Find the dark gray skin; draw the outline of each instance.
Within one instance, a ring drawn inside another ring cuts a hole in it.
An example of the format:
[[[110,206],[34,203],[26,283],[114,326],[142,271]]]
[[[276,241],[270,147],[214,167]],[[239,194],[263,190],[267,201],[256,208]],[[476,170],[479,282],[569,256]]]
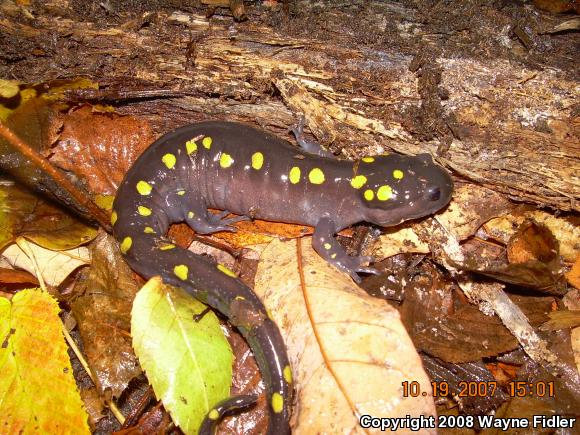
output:
[[[444,207],[450,200],[453,188],[452,178],[427,155],[412,157],[395,155],[374,157],[374,161],[340,161],[322,154],[327,154],[309,144],[308,152],[301,151],[278,137],[239,123],[213,121],[189,125],[163,136],[142,154],[128,173],[118,191],[113,208],[116,215],[114,232],[131,267],[145,277],[160,275],[166,283],[183,287],[197,298],[226,315],[247,339],[257,359],[266,387],[270,412],[269,435],[290,433],[289,424],[292,388],[284,369],[290,370],[283,340],[276,325],[269,319],[262,303],[247,286],[220,270],[212,261],[180,248],[160,249],[170,242],[164,237],[171,223],[185,221],[197,232],[206,234],[221,231],[234,231],[233,222],[251,218],[310,225],[315,227],[313,246],[323,258],[359,282],[359,272],[377,273],[365,265],[369,257],[349,257],[334,237],[337,232],[358,222],[366,222],[386,226],[429,215]],[[217,405],[213,416],[253,403],[254,397],[237,397]],[[202,434],[210,433],[216,420],[207,417],[202,427]],[[208,212],[208,208],[226,210],[218,215]],[[361,186],[356,183],[363,175],[365,179]],[[294,167],[300,168],[300,176],[296,177]],[[227,218],[228,211],[240,216]],[[209,149],[203,146],[211,138]],[[141,181],[147,188],[138,189]],[[196,151],[190,148],[194,140]]]

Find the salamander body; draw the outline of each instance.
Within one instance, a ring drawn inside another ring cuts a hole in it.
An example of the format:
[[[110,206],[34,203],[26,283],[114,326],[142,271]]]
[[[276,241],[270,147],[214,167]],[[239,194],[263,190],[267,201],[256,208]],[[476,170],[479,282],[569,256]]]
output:
[[[203,302],[223,313],[242,333],[252,348],[265,382],[270,412],[269,434],[288,434],[292,388],[292,376],[282,337],[257,296],[224,266],[175,246],[165,237],[170,223],[185,221],[199,234],[234,230],[233,223],[243,219],[254,218],[315,226],[312,245],[323,258],[358,281],[358,272],[376,273],[374,269],[364,266],[370,258],[349,256],[333,236],[342,229],[362,221],[387,226],[434,213],[449,202],[453,188],[449,174],[434,163],[428,154],[412,157],[396,155],[366,157],[356,161],[343,161],[306,152],[271,134],[240,123],[211,121],[182,127],[160,138],[141,155],[127,174],[118,191],[113,207],[112,224],[122,252],[132,268],[145,277],[160,275],[166,283],[182,287]],[[212,422],[229,409],[251,403],[252,399],[234,398],[225,401],[208,414],[201,432],[211,432]],[[226,210],[220,214],[212,214],[207,208]],[[240,216],[228,219],[228,211]]]

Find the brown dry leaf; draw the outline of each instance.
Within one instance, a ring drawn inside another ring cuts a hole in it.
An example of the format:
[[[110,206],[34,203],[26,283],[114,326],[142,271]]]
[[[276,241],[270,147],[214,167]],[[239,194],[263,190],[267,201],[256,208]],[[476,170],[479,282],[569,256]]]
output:
[[[419,276],[409,281],[405,290],[405,299],[400,309],[402,318],[417,348],[444,361],[452,363],[464,363],[495,355],[515,349],[518,345],[517,341],[496,316],[487,316],[474,305],[462,305],[454,300],[453,284],[440,273],[437,268],[424,266]],[[458,304],[460,308],[453,308]]]
[[[69,114],[65,119],[62,133],[51,158],[51,162],[74,173],[88,184],[89,188],[92,192],[104,194],[111,194],[115,192],[124,175],[137,157],[154,139],[150,126],[132,117],[98,113],[93,113],[91,107],[86,106]]]
[[[264,251],[257,271],[255,291],[265,302],[277,324],[282,328],[294,374],[297,401],[293,424],[295,434],[316,433],[369,433],[360,427],[357,416],[367,414],[378,417],[430,416],[435,414],[429,379],[423,370],[420,360],[396,310],[384,301],[369,296],[356,286],[348,276],[339,272],[319,257],[310,246],[311,238],[306,238],[288,242],[272,241]],[[411,380],[419,383],[427,395],[414,398],[402,398],[402,382]],[[297,258],[297,242],[302,246],[302,258]],[[298,267],[298,260],[303,264],[303,282]]]
[[[518,348],[518,342],[496,316],[486,316],[476,307],[472,305],[466,305],[448,317],[431,320],[413,339],[418,348],[445,361],[453,363],[463,363],[497,355]]]
[[[580,327],[580,310],[563,310],[559,311],[554,311],[549,313],[549,320],[539,327],[542,330],[549,331],[553,331],[561,329],[573,328]]]
[[[573,263],[580,254],[580,245],[577,240],[580,240],[580,221],[575,217],[556,217],[548,213],[536,210],[517,211],[505,216],[491,220],[484,225],[486,232],[492,237],[506,244],[521,225],[527,220],[531,219],[538,223],[546,226],[551,232],[558,242],[560,249],[560,254],[566,262]]]
[[[470,271],[487,276],[499,281],[532,288],[551,294],[561,295],[565,293],[563,272],[558,251],[558,243],[547,228],[532,221],[525,221],[518,230],[508,242],[507,255],[512,262],[508,263],[505,255],[500,251],[495,250],[501,254],[496,257],[493,256],[493,250],[471,249],[477,246],[472,243],[467,243],[463,251],[461,264],[455,264],[456,267],[464,271]]]
[[[111,236],[101,234],[94,243],[91,250],[92,261],[90,269],[86,270],[76,284],[74,291],[75,297],[71,303],[72,312],[78,324],[88,362],[97,379],[97,388],[102,395],[105,389],[110,389],[114,397],[119,397],[133,378],[142,372],[132,349],[130,333],[130,315],[133,299],[139,287],[133,280],[133,274],[127,265],[121,258],[118,248]]]
[[[508,259],[510,263],[523,263],[531,261],[540,261],[545,263],[549,263],[557,259],[558,255],[558,248],[556,240],[548,229],[544,225],[539,225],[532,221],[526,221],[519,227],[517,232],[511,237],[508,243],[507,250]]]

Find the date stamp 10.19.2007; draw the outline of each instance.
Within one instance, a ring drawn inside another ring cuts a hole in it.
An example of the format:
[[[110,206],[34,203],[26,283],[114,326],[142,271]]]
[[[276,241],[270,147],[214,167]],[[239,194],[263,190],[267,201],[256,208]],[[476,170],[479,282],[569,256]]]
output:
[[[528,418],[519,418],[515,417],[503,418],[492,415],[441,415],[437,417],[424,415],[416,416],[407,415],[399,418],[385,418],[363,415],[359,419],[360,427],[379,429],[383,431],[392,431],[403,429],[418,431],[422,429],[449,428],[458,428],[479,429],[494,428],[503,430],[514,429],[556,429],[575,428],[577,417],[555,415],[535,415]],[[505,388],[501,389],[497,382],[491,381],[480,382],[474,381],[460,382],[452,387],[449,383],[444,381],[432,382],[430,391],[422,390],[421,384],[416,381],[404,381],[402,385],[402,398],[410,398],[431,395],[435,397],[453,396],[458,398],[475,397],[492,397],[501,390],[506,392]],[[554,382],[536,382],[514,381],[507,385],[507,392],[510,397],[534,397],[539,398],[554,397],[555,393]]]

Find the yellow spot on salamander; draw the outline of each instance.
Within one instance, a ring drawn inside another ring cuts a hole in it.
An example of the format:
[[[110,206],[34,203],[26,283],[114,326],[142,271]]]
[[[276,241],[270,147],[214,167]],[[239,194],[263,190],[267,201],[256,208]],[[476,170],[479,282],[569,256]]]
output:
[[[195,216],[194,212],[190,211],[189,211],[187,215],[189,219],[191,219]]]
[[[324,247],[325,250],[330,250],[331,248],[331,244],[329,243],[324,243],[323,247]]]
[[[144,233],[149,234],[155,234],[155,232],[153,228],[149,226],[148,226],[144,228]]]
[[[261,152],[257,152],[252,155],[252,168],[258,170],[262,168],[264,161],[264,156]]]
[[[152,214],[152,210],[150,208],[143,206],[138,206],[138,214],[145,217],[149,216]]]
[[[209,150],[211,148],[212,142],[212,138],[208,136],[202,139],[202,143],[203,147]]]
[[[375,161],[374,157],[363,157],[361,160],[366,163],[371,163]]]
[[[184,191],[186,190],[178,190],[177,193],[177,195],[182,196],[184,196],[186,192]]]
[[[215,409],[212,409],[208,414],[208,418],[211,420],[217,420],[220,416],[219,412]]]
[[[283,374],[284,378],[288,384],[291,384],[292,382],[292,373],[291,369],[289,365],[286,365],[283,370]]]
[[[150,194],[152,190],[152,186],[148,183],[142,180],[137,183],[136,188],[139,194],[143,195],[145,196]]]
[[[176,158],[174,154],[168,153],[162,157],[162,161],[166,166],[169,169],[173,169],[176,163]]]
[[[316,184],[320,184],[324,183],[325,180],[325,176],[323,172],[320,168],[315,168],[310,171],[309,175],[309,179],[311,183]]]
[[[117,221],[118,217],[118,216],[116,212],[117,211],[113,211],[110,218],[111,225],[113,225],[114,226]]]
[[[292,184],[297,184],[300,180],[301,174],[301,170],[299,167],[293,166],[295,167],[292,167],[289,173],[289,179]]]
[[[404,174],[402,170],[396,169],[393,172],[393,178],[397,179],[398,180],[402,179],[404,176]]]
[[[331,256],[332,259],[335,259],[337,256],[336,252],[335,254],[334,252]]]
[[[188,277],[188,267],[185,265],[181,264],[174,267],[174,273],[178,278],[182,280],[186,280]]]
[[[364,193],[364,198],[368,201],[370,201],[374,199],[374,191],[370,189],[366,189]]]
[[[231,166],[234,162],[234,160],[230,155],[226,153],[222,153],[220,159],[220,166],[223,168],[227,168]]]
[[[367,181],[367,177],[363,175],[357,175],[352,179],[350,183],[352,187],[356,189],[360,189]]]
[[[128,252],[132,245],[132,238],[130,237],[125,237],[122,241],[120,247],[121,252],[124,254],[125,254]]]
[[[237,296],[236,295],[235,300],[244,300],[247,299],[243,296]]]
[[[281,394],[280,394],[276,392],[272,394],[271,403],[272,408],[275,413],[281,413],[283,410],[284,404],[284,400]]]
[[[381,201],[385,201],[391,198],[393,193],[392,190],[391,186],[387,185],[382,185],[377,191],[377,198]]]
[[[219,270],[223,273],[231,277],[236,278],[237,276],[234,272],[225,266],[221,264],[218,264],[217,267],[218,271]]]
[[[190,155],[195,152],[197,151],[198,147],[195,141],[193,139],[186,142],[186,150],[188,155]]]
[[[175,248],[175,245],[173,244],[164,244],[162,247],[161,245],[159,249],[163,251],[170,250]]]

